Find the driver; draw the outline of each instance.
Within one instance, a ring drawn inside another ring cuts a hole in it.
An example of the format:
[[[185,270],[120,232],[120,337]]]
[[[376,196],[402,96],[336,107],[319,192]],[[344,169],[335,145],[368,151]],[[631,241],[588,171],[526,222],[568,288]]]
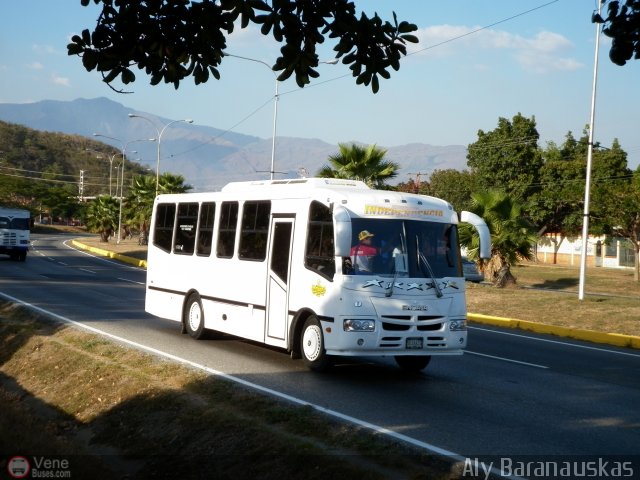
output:
[[[375,256],[379,254],[379,249],[371,244],[374,234],[366,230],[362,230],[358,235],[359,243],[351,248],[350,252],[352,263],[357,273],[369,274],[373,273],[373,260]]]

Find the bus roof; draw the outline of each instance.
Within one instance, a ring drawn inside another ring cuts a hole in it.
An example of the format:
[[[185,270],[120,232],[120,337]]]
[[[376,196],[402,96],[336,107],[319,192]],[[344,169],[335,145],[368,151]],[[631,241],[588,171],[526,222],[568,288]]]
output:
[[[16,218],[30,218],[31,214],[29,210],[10,208],[0,206],[0,215],[5,216],[10,216]]]
[[[298,179],[253,181],[228,183],[220,192],[197,192],[182,194],[163,194],[158,197],[156,201],[201,201],[212,196],[224,200],[253,200],[311,198],[327,203],[335,202],[350,211],[352,215],[360,217],[395,218],[411,218],[430,219],[435,221],[457,223],[457,217],[451,205],[444,200],[434,197],[398,191],[373,189],[361,181],[342,179],[312,178]]]
[[[268,180],[240,182],[232,182],[228,184],[221,189],[222,192],[227,192],[246,191],[248,188],[253,189],[261,187],[274,187],[279,186],[286,187],[302,186],[306,188],[312,187],[319,188],[325,187],[328,188],[353,188],[370,190],[370,187],[364,182],[356,180],[328,178],[300,178],[298,179]]]

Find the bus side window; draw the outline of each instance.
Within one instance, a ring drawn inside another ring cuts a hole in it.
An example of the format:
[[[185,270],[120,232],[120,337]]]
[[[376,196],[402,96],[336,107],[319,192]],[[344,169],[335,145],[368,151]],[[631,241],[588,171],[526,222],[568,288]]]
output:
[[[196,228],[198,216],[199,203],[181,203],[178,205],[177,224],[174,246],[174,253],[189,255],[193,254],[195,247]]]
[[[215,202],[206,202],[202,204],[199,217],[196,253],[202,256],[209,256],[211,253],[211,249],[213,237],[213,230],[215,214]]]
[[[305,254],[305,266],[309,269],[315,271],[332,280],[335,273],[335,261],[334,232],[331,212],[329,208],[321,203],[315,201],[310,204],[309,221]]]
[[[271,203],[268,201],[246,201],[243,206],[243,210],[241,226],[239,252],[239,258],[243,260],[257,260],[261,261],[266,258],[267,244]]]
[[[175,222],[175,215],[176,209],[175,204],[158,204],[156,208],[156,212],[154,229],[153,244],[166,252],[170,252],[171,250],[173,235],[173,230]]]
[[[218,231],[218,236],[216,253],[219,258],[229,258],[233,257],[236,234],[238,215],[238,202],[224,202],[221,204],[220,223]]]

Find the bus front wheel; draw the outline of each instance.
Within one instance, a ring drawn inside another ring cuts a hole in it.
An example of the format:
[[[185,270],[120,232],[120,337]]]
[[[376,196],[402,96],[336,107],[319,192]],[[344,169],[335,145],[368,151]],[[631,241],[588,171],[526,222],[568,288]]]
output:
[[[417,372],[422,370],[427,367],[431,359],[431,356],[395,356],[396,362],[401,369],[406,371],[413,372]]]
[[[305,322],[302,329],[300,340],[300,344],[301,355],[304,362],[309,369],[320,372],[329,368],[331,364],[330,358],[326,353],[324,346],[324,338],[319,320],[314,316],[310,316]]]
[[[193,293],[188,297],[183,316],[183,321],[184,327],[189,335],[196,340],[203,338],[205,333],[204,314],[200,298],[197,293]]]

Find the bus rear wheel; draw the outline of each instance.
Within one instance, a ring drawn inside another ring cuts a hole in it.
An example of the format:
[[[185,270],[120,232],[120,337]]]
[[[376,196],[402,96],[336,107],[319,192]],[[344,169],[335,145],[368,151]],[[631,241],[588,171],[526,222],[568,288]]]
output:
[[[200,297],[197,293],[193,293],[188,297],[183,315],[183,324],[186,331],[191,337],[197,340],[203,338],[205,334],[204,314]]]
[[[431,356],[395,356],[395,360],[399,367],[403,370],[411,372],[417,372],[422,370],[427,367],[431,359]]]
[[[300,339],[300,348],[303,361],[308,368],[318,372],[327,370],[331,365],[331,359],[326,353],[324,346],[324,340],[321,326],[319,320],[314,316],[310,316],[305,322],[302,329]]]

